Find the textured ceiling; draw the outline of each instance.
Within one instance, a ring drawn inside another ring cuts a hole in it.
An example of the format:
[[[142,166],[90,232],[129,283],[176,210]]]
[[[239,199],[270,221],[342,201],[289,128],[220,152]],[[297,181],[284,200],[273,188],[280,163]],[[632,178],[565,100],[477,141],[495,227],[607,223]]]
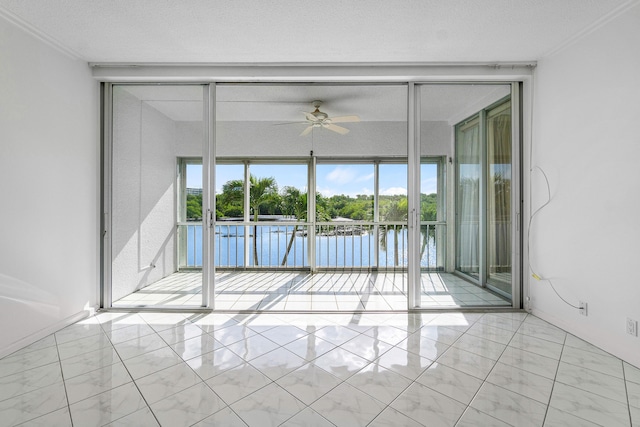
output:
[[[318,100],[323,102],[319,109],[332,117],[347,115],[358,115],[362,121],[405,121],[407,113],[407,87],[398,85],[255,85],[220,85],[216,90],[216,117],[220,120],[300,121],[304,119],[303,111],[309,112],[315,110],[311,101]]]
[[[407,121],[407,85],[342,85],[320,84],[307,85],[301,84],[231,84],[218,86],[216,90],[216,119],[220,121],[251,121],[288,122],[304,120],[303,112],[313,111],[312,101],[317,100],[323,101],[320,110],[332,117],[357,114],[363,122],[396,121]],[[452,124],[508,95],[510,91],[510,85],[484,84],[429,84],[420,87],[420,105],[421,119],[427,121],[446,121]],[[124,90],[175,121],[202,121],[203,91],[201,86],[181,85],[123,85],[115,87],[114,94],[117,107],[119,91]]]
[[[284,0],[194,0],[186,1],[152,0],[0,0],[0,14],[90,62],[297,63],[410,62],[457,62],[530,61],[539,59],[597,24],[600,19],[637,0],[326,0],[322,1]]]

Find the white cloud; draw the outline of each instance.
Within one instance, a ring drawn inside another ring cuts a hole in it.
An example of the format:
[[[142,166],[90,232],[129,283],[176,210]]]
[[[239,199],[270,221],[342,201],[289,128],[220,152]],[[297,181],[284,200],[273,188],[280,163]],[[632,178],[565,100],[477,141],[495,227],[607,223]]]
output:
[[[353,182],[356,177],[356,173],[352,170],[338,166],[326,175],[326,179],[331,182],[339,184],[345,184],[351,182]]]
[[[391,187],[380,191],[380,195],[390,195],[388,196],[397,195],[406,195],[407,193],[407,189],[402,187]]]
[[[373,195],[373,190],[365,187],[359,190],[336,191],[336,189],[330,188],[318,187],[317,190],[323,197],[329,198],[336,195],[343,195],[354,198],[359,195]]]
[[[323,197],[327,197],[328,198],[333,196],[337,193],[331,189],[327,188],[323,188],[317,187],[317,192],[319,192]]]
[[[356,179],[356,182],[360,182],[369,181],[373,179],[374,177],[374,173],[372,173],[370,174],[361,176]]]

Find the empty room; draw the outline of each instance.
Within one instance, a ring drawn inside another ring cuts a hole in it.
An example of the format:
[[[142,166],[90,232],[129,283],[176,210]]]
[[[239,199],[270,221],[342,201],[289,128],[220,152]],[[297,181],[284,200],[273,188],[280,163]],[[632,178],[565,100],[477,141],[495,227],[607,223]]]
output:
[[[0,426],[640,426],[640,288],[634,278],[639,246],[640,139],[635,129],[640,115],[640,2],[636,0],[518,0],[261,2],[257,1],[121,2],[66,0],[0,0],[0,367]]]

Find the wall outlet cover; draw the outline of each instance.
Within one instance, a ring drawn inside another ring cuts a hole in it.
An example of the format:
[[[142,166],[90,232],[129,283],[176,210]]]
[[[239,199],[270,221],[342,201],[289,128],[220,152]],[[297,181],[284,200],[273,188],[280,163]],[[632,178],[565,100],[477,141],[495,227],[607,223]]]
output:
[[[627,318],[626,325],[626,329],[627,333],[633,336],[638,336],[638,324],[636,320],[629,318]]]
[[[587,302],[580,301],[578,307],[579,307],[579,311],[581,315],[586,316],[588,315],[588,306]]]

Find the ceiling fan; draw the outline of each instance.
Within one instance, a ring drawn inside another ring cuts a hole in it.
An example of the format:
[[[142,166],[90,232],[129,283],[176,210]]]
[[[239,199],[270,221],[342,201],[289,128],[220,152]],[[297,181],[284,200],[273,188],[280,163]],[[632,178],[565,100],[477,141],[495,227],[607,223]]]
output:
[[[306,121],[301,123],[308,124],[308,127],[304,129],[300,136],[308,135],[314,128],[322,127],[324,128],[338,133],[344,135],[348,133],[349,129],[336,125],[335,123],[359,122],[360,120],[359,116],[355,115],[332,117],[330,117],[325,113],[319,110],[319,109],[323,101],[316,100],[311,103],[315,109],[313,112],[304,112],[306,119]]]

